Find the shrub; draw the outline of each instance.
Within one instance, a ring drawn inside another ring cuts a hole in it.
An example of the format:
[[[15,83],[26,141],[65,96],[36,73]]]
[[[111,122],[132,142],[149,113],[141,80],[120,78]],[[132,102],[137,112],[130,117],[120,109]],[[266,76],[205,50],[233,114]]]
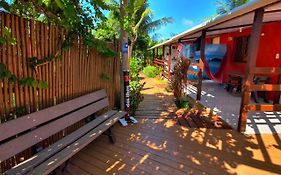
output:
[[[189,109],[190,107],[189,102],[184,100],[176,100],[175,103],[177,107],[178,108],[182,108]]]
[[[160,75],[160,74],[162,71],[163,70],[159,67],[152,66],[148,66],[144,68],[143,71],[144,75],[148,77],[149,78],[154,78],[159,75]]]
[[[190,65],[190,61],[188,60],[179,60],[176,64],[172,73],[171,80],[171,87],[173,90],[174,96],[176,99],[176,101],[181,101],[183,97],[183,89],[185,89],[187,84],[186,77],[187,71]]]
[[[142,61],[140,58],[132,57],[130,60],[130,113],[131,115],[135,115],[135,111],[138,109],[139,103],[143,100],[143,96],[141,93],[141,91],[144,85],[140,81],[139,73],[142,68]]]
[[[142,87],[143,89],[144,84],[143,84],[138,81],[130,81],[130,113],[131,115],[135,115],[136,110],[137,110],[140,103],[143,99],[143,95],[141,93]]]
[[[139,72],[141,71],[142,67],[142,60],[140,58],[132,57],[130,60],[130,77],[131,81],[135,81],[139,80]]]

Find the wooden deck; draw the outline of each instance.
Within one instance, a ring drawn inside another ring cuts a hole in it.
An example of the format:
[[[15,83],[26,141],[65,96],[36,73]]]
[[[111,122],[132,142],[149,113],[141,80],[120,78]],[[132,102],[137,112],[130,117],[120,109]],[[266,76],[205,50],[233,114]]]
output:
[[[207,80],[203,81],[202,90],[202,98],[200,103],[206,107],[211,109],[217,113],[220,117],[235,129],[236,129],[238,124],[239,112],[241,101],[241,95],[237,94],[231,94],[226,91],[223,87],[214,81]],[[279,112],[249,112],[248,117],[246,131],[245,133],[250,134],[281,134],[281,111]],[[193,86],[189,86],[188,90],[189,96],[196,100],[196,94],[197,94],[196,90]],[[253,102],[252,100],[252,104],[256,104]]]
[[[172,94],[165,92],[163,86],[154,83],[153,80],[148,80],[143,92],[145,99],[137,113],[139,124],[121,128],[120,124],[116,124],[113,129],[117,139],[116,144],[110,144],[107,137],[103,135],[94,141],[79,153],[71,159],[64,174],[77,175],[86,175],[90,174],[99,175],[109,174],[116,175],[134,174],[157,175],[181,175],[192,174],[199,175],[203,174],[218,175],[228,174],[235,175],[253,174],[257,175],[276,174],[281,174],[281,143],[280,139],[281,135],[242,135],[234,130],[194,128],[180,127],[174,117],[175,108],[173,102]]]

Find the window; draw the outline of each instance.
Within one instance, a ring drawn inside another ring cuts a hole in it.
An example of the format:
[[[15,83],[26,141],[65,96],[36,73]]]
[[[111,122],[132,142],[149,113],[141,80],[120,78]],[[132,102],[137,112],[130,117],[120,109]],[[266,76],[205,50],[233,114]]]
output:
[[[245,63],[246,61],[247,54],[248,48],[249,36],[242,36],[244,37],[239,37],[235,38],[235,47],[234,58],[234,62],[240,62]]]
[[[212,39],[212,44],[220,44],[220,37],[215,37],[213,38]]]

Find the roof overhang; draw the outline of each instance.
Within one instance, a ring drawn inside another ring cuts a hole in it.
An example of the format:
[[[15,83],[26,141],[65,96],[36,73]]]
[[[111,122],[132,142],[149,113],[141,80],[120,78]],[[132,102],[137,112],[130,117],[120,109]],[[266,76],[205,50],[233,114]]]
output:
[[[281,20],[281,0],[255,0],[246,4],[234,9],[226,14],[217,17],[213,19],[192,28],[184,32],[177,35],[162,43],[156,45],[151,48],[152,49],[160,47],[164,45],[169,45],[177,42],[182,39],[187,39],[196,38],[202,35],[201,34],[202,30],[206,30],[208,36],[214,35],[218,35],[224,33],[232,32],[243,28],[252,26],[255,13],[255,9],[256,10],[260,8],[264,8],[265,12],[263,22],[265,23],[277,21]]]

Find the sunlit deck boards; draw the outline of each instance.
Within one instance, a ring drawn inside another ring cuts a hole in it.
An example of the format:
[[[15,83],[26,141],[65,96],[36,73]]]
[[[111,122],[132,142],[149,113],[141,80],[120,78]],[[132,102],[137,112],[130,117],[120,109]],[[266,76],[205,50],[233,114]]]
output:
[[[143,91],[147,100],[142,103],[137,115],[139,122],[137,125],[122,127],[117,123],[113,128],[117,141],[114,145],[110,144],[106,136],[101,136],[70,160],[69,165],[65,174],[76,175],[92,174],[97,175],[111,174],[120,175],[132,174],[159,175],[181,175],[192,174],[199,175],[206,174],[210,175],[247,174],[263,175],[272,174],[281,174],[281,146],[280,139],[281,135],[251,135],[245,136],[233,130],[193,129],[179,126],[174,119],[168,117],[174,111],[172,97],[167,94],[156,86],[151,86],[147,83],[146,88],[153,87]],[[141,112],[146,108],[150,111],[145,114]],[[153,114],[153,108],[159,108]],[[165,108],[165,113],[160,110]]]
[[[202,92],[202,98],[200,102],[205,106],[210,108],[217,112],[220,117],[230,125],[234,128],[237,128],[241,98],[239,95],[232,95],[227,92],[222,86],[217,83],[213,81],[207,81],[203,81]],[[262,134],[266,133],[268,134],[272,133],[276,134],[277,133],[281,134],[281,112],[249,112],[248,117],[246,131],[245,133],[252,134]],[[189,92],[191,97],[196,98],[196,92],[195,88],[190,87]]]
[[[112,145],[105,136],[101,136],[70,161],[70,165],[67,170],[66,174],[96,174],[100,175],[105,174],[172,174],[176,175],[185,174],[234,174],[238,172],[242,174],[281,174],[281,152],[280,147],[272,135],[251,136],[244,136],[232,130],[183,129],[175,125],[174,120],[156,119],[142,119],[139,125],[123,128],[117,124],[113,129],[117,138],[116,144]]]

